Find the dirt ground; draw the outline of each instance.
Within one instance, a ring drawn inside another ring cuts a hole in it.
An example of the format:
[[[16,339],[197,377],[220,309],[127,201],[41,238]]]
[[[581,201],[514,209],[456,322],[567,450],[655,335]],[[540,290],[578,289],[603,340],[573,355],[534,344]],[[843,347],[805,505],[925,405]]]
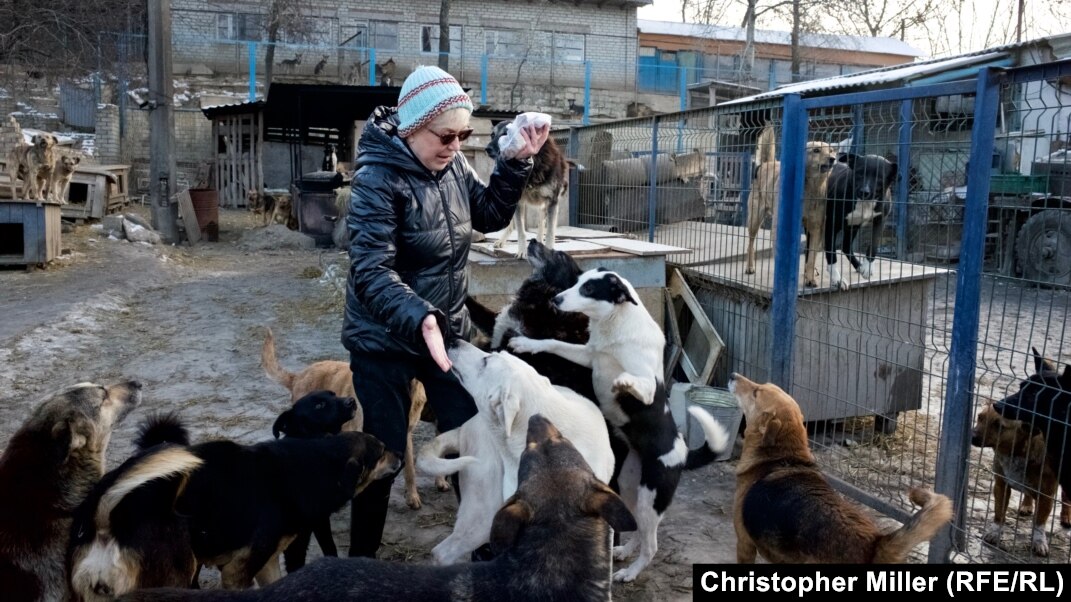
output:
[[[224,437],[250,443],[269,438],[271,423],[289,405],[286,390],[267,378],[259,364],[264,325],[273,328],[281,363],[294,371],[315,360],[347,358],[340,341],[341,309],[337,288],[320,276],[345,258],[336,251],[298,248],[291,238],[260,228],[245,210],[221,210],[220,242],[195,246],[152,246],[104,239],[91,225],[80,225],[63,237],[64,257],[41,270],[0,269],[0,392],[0,449],[4,446],[41,396],[60,387],[86,380],[104,382],[136,377],[145,384],[145,403],[118,427],[109,450],[108,467],[115,467],[132,452],[131,440],[139,421],[153,411],[176,410],[187,420],[195,440]],[[693,563],[729,563],[735,561],[735,539],[731,519],[734,461],[727,461],[685,474],[659,533],[660,549],[654,561],[634,583],[614,585],[615,600],[690,600]],[[399,562],[428,563],[430,549],[451,531],[456,505],[454,494],[436,492],[430,477],[419,478],[425,507],[415,512],[404,504],[401,477],[396,481],[381,557]],[[348,546],[349,508],[335,514],[335,540],[344,555]],[[203,587],[215,587],[218,573],[202,571]],[[424,441],[434,433],[432,425],[422,423],[417,439]],[[148,216],[147,208],[136,206],[130,209]]]

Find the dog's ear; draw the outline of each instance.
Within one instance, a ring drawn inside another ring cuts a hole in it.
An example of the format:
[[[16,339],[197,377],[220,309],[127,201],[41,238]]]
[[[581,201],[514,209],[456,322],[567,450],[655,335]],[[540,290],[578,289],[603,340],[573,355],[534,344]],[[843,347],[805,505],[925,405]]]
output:
[[[510,389],[508,385],[499,391],[502,393],[495,399],[491,401],[492,406],[496,412],[505,432],[507,438],[511,435],[513,428],[513,423],[520,410],[521,403],[519,396]]]
[[[630,302],[638,306],[638,302],[634,299],[626,285],[618,277],[611,275],[608,279],[612,286],[612,295],[614,304],[622,304],[628,302]]]
[[[500,554],[507,550],[515,544],[526,526],[533,518],[533,510],[527,502],[514,496],[494,515],[491,531],[490,543],[495,554]]]
[[[1064,391],[1071,391],[1071,364],[1065,364],[1064,370],[1060,377],[1059,381]]]
[[[279,438],[281,433],[289,435],[291,427],[290,422],[293,415],[293,409],[288,409],[279,415],[272,427],[273,436],[277,439]]]
[[[1051,362],[1043,357],[1036,347],[1031,347],[1034,360],[1035,369],[1035,373],[1039,374],[1045,371],[1057,371],[1056,366]]]
[[[891,185],[895,178],[897,174],[898,168],[897,163],[893,162],[890,162],[886,179],[887,184]]]
[[[75,156],[71,158],[74,164],[76,165],[80,164],[81,158],[80,156]]]
[[[762,446],[769,446],[775,445],[779,440],[783,425],[781,421],[775,414],[768,412],[764,412],[760,424],[760,431],[762,435]]]
[[[607,486],[596,480],[593,492],[585,499],[582,511],[589,515],[597,515],[607,522],[615,531],[622,532],[634,531],[638,528],[635,518],[621,498]]]

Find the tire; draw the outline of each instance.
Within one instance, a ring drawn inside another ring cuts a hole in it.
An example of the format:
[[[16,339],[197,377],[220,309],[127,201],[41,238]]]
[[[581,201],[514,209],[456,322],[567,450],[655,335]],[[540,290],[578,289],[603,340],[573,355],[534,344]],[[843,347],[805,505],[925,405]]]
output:
[[[1046,209],[1031,216],[1023,225],[1016,238],[1016,254],[1023,279],[1045,286],[1071,286],[1071,211],[1056,209]]]

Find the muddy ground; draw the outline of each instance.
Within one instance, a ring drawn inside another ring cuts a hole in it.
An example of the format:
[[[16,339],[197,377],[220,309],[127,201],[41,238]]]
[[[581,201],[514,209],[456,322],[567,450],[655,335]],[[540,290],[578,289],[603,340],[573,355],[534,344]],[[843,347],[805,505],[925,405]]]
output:
[[[59,387],[87,380],[102,382],[134,377],[145,383],[145,403],[117,429],[109,450],[108,465],[113,468],[132,452],[131,441],[138,422],[154,410],[176,410],[188,421],[195,439],[226,437],[249,443],[271,438],[271,423],[288,405],[288,392],[266,377],[259,364],[264,325],[274,329],[280,361],[292,371],[321,359],[347,359],[340,342],[341,306],[336,288],[320,276],[345,258],[333,250],[289,248],[296,240],[276,230],[262,230],[247,211],[221,209],[220,242],[186,246],[153,246],[103,239],[98,229],[82,224],[63,236],[62,246],[71,252],[42,270],[0,270],[0,449],[41,396]],[[692,563],[726,563],[735,561],[735,540],[731,519],[734,462],[728,460],[685,475],[660,530],[658,556],[634,583],[614,585],[615,600],[690,600]],[[425,504],[416,512],[404,505],[401,477],[396,481],[381,557],[400,562],[428,563],[430,549],[451,531],[456,504],[453,492],[438,493],[429,477],[418,480]],[[349,508],[335,514],[335,540],[344,555],[348,546]],[[215,587],[218,574],[207,570],[202,573],[203,587]],[[435,432],[431,424],[421,424],[417,440],[425,440]],[[131,210],[147,215],[146,208],[135,206]]]

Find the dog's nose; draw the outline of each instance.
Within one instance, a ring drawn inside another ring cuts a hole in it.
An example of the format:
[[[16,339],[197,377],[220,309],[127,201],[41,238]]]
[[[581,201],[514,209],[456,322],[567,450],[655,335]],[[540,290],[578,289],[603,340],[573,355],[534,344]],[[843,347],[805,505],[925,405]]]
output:
[[[98,582],[93,586],[93,590],[97,595],[102,596],[112,596],[112,589],[109,585],[104,583]]]
[[[553,303],[556,307],[560,307],[563,301],[563,297],[562,294],[559,294],[554,297],[552,301]]]

